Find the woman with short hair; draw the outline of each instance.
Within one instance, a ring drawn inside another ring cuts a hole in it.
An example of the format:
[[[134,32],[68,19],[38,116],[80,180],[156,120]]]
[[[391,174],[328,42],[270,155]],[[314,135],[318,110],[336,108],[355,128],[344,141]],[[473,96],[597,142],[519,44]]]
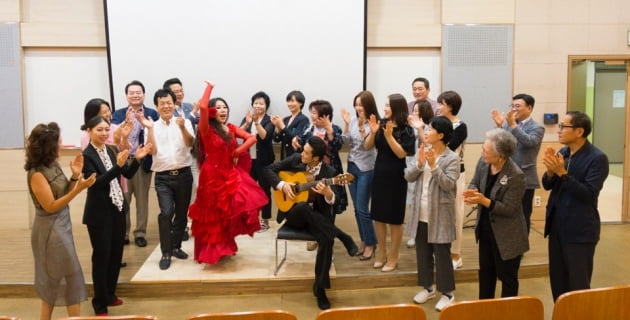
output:
[[[271,116],[271,121],[275,127],[274,141],[281,143],[280,154],[280,159],[282,160],[296,152],[296,148],[293,146],[292,141],[295,136],[301,134],[309,126],[310,122],[308,118],[302,112],[305,102],[305,96],[300,90],[293,90],[287,94],[286,99],[287,106],[291,115],[282,118],[276,115]]]
[[[432,120],[424,133],[424,142],[418,148],[414,163],[409,165],[405,170],[405,179],[413,184],[413,193],[411,210],[415,213],[417,229],[415,235],[418,281],[418,285],[425,287],[412,298],[417,303],[423,303],[436,296],[433,286],[434,273],[437,273],[437,291],[441,292],[441,297],[435,307],[439,311],[455,301],[453,293],[455,287],[454,274],[450,257],[450,249],[451,243],[455,238],[455,212],[456,182],[460,175],[459,159],[458,155],[448,148],[447,144],[453,132],[451,121],[445,117],[437,117]]]
[[[522,212],[521,200],[526,188],[525,176],[519,167],[510,158],[516,150],[516,138],[510,133],[498,127],[486,133],[486,138],[482,146],[482,155],[477,165],[474,176],[468,188],[463,194],[466,205],[477,205],[477,222],[475,228],[475,236],[479,246],[479,299],[485,299],[494,298],[497,277],[502,283],[501,297],[517,296],[519,287],[518,272],[523,253],[529,250],[528,235],[524,216]]]

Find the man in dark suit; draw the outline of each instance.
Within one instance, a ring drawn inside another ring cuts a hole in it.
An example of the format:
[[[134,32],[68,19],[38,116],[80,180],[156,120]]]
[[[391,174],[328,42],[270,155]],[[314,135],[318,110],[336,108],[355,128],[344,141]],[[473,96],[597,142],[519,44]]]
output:
[[[191,123],[195,129],[198,122],[198,109],[192,104],[188,102],[184,102],[184,91],[182,83],[179,78],[172,78],[165,81],[163,85],[163,89],[168,89],[174,93],[176,97],[175,103],[175,107],[174,116],[179,117],[182,115],[191,122]]]
[[[154,122],[160,118],[156,110],[144,106],[145,89],[143,84],[139,81],[135,80],[125,86],[125,93],[129,105],[125,108],[120,109],[115,111],[112,116],[112,123],[116,124],[120,124],[126,121],[133,121],[133,128],[128,136],[128,140],[131,146],[129,150],[130,157],[134,156],[138,146],[144,144],[144,132],[143,127],[138,118],[150,117]],[[142,161],[142,170],[138,170],[134,176],[128,180],[127,186],[127,190],[124,195],[127,202],[131,204],[131,196],[134,195],[136,200],[136,227],[133,232],[134,233],[135,243],[138,247],[144,247],[147,245],[146,238],[146,231],[148,219],[148,193],[152,176],[151,167],[152,160],[149,155]],[[126,212],[126,221],[125,244],[129,243],[129,235],[131,224],[129,211]],[[127,111],[131,108],[138,117],[133,117],[127,120]]]
[[[559,142],[566,146],[557,152],[552,148],[547,148],[543,161],[547,169],[542,178],[542,183],[545,190],[551,190],[546,210],[545,236],[548,237],[549,270],[550,282],[554,301],[563,293],[571,291],[590,288],[595,248],[600,236],[600,219],[598,209],[598,197],[609,172],[609,165],[607,156],[588,141],[587,137],[591,131],[591,121],[587,115],[578,111],[569,111],[560,121],[558,134]]]
[[[492,117],[496,124],[497,128],[501,127],[512,134],[517,139],[517,148],[512,159],[519,167],[525,175],[526,181],[526,188],[522,200],[522,206],[528,234],[529,232],[531,223],[532,205],[535,189],[540,188],[540,184],[537,174],[537,158],[545,132],[545,128],[530,117],[535,103],[534,97],[527,94],[517,94],[511,99],[513,100],[508,113],[504,115],[495,110],[492,111]]]
[[[295,205],[286,213],[279,212],[279,221],[286,218],[288,225],[295,228],[307,230],[317,238],[318,248],[315,265],[315,281],[313,287],[313,292],[316,297],[320,309],[329,309],[330,305],[325,292],[325,288],[330,288],[329,272],[332,260],[334,238],[340,238],[350,256],[357,255],[358,249],[352,238],[334,225],[332,218],[332,206],[338,197],[330,186],[321,182],[311,189],[316,194],[311,203],[302,202]],[[326,146],[321,138],[313,136],[306,143],[301,154],[294,154],[279,162],[267,166],[264,170],[264,175],[270,185],[284,193],[287,198],[291,199],[295,198],[291,183],[282,181],[278,176],[279,171],[302,172],[306,171],[314,176],[316,180],[335,177],[335,169],[321,161],[326,151]]]

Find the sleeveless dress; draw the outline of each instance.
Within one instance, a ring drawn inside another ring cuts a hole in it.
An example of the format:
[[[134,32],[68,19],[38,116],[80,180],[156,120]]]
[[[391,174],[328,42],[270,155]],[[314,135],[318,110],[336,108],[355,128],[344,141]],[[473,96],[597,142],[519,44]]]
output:
[[[236,137],[242,138],[250,135],[243,130],[231,124],[227,125],[231,136],[229,144],[208,125],[207,113],[202,109],[199,130],[201,149],[204,160],[201,165],[196,199],[189,209],[189,216],[192,220],[191,230],[195,240],[194,257],[197,262],[202,263],[215,264],[224,256],[234,255],[238,250],[235,237],[241,234],[247,234],[251,236],[261,228],[258,216],[259,210],[269,201],[261,188],[249,175],[251,160],[247,152],[239,152],[248,149],[248,145],[237,146]],[[239,154],[238,166],[234,164],[233,154]]]
[[[44,175],[50,185],[55,200],[66,194],[68,190],[68,181],[58,163],[54,162],[50,167],[41,167],[30,169],[27,176],[30,194],[36,210],[31,235],[31,242],[34,259],[35,273],[35,288],[39,297],[51,306],[59,306],[72,305],[87,300],[87,292],[82,270],[75,249],[72,231],[72,225],[68,206],[52,214],[45,212],[35,197],[31,189],[29,181],[34,173],[39,172]]]
[[[371,219],[388,224],[400,225],[404,223],[404,219],[407,193],[407,183],[404,177],[404,170],[406,166],[406,158],[399,159],[389,146],[383,133],[381,129],[376,133],[375,140],[375,146],[377,149],[377,156],[375,161],[373,182],[372,183],[371,206]],[[395,127],[393,130],[393,135],[395,139],[407,153],[408,157],[415,154],[415,136],[411,127],[406,125],[403,127]]]

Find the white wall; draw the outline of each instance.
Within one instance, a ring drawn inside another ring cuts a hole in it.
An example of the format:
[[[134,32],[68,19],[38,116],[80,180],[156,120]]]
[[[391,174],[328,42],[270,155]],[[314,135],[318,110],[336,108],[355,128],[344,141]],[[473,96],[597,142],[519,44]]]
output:
[[[80,146],[80,127],[83,123],[83,110],[88,100],[98,97],[109,100],[109,91],[106,53],[104,49],[27,49],[24,57],[25,77],[25,88],[26,112],[26,135],[28,135],[34,126],[39,123],[58,122],[62,130],[63,145]]]
[[[367,90],[371,90],[375,97],[379,112],[382,116],[385,102],[388,95],[395,93],[399,93],[405,96],[408,100],[413,99],[412,90],[412,80],[418,77],[424,77],[430,81],[430,98],[435,100],[441,91],[440,64],[440,50],[436,48],[432,49],[378,49],[368,50],[367,59]],[[350,96],[348,100],[349,107],[352,99]]]

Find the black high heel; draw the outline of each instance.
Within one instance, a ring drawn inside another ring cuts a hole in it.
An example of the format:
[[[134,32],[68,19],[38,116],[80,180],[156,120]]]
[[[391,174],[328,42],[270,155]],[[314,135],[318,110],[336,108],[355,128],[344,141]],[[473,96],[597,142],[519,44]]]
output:
[[[361,261],[372,260],[370,259],[374,258],[376,249],[375,247],[372,251],[371,255],[370,256],[366,256],[362,254],[359,256],[359,260]]]

